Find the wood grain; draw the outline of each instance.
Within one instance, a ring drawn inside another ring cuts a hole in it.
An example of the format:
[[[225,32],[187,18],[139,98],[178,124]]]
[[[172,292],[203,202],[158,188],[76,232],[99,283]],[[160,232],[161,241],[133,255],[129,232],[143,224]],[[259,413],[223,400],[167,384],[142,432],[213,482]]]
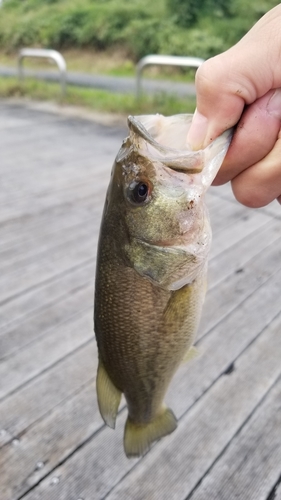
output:
[[[209,286],[197,342],[199,357],[181,366],[172,381],[165,401],[179,418],[178,430],[154,445],[146,457],[128,461],[123,452],[123,433],[127,410],[122,399],[115,432],[106,427],[99,414],[95,392],[97,352],[92,319],[96,247],[103,202],[113,160],[126,133],[125,129],[101,126],[90,121],[65,117],[31,109],[26,105],[4,103],[0,103],[1,154],[0,175],[0,301],[0,500],[127,500],[233,500],[281,500],[280,480],[281,446],[280,428],[281,324],[280,284],[281,280],[281,208],[276,202],[258,210],[250,210],[235,201],[229,185],[209,189],[207,199],[213,230],[213,241],[209,266]]]

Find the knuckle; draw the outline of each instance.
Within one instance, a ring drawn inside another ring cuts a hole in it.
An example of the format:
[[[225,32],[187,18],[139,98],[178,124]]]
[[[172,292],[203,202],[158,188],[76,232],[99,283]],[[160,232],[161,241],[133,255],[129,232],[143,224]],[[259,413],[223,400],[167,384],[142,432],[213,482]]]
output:
[[[196,73],[196,86],[199,91],[203,94],[209,92],[217,92],[218,84],[225,75],[221,63],[221,59],[217,57],[213,57],[205,61],[198,69]]]

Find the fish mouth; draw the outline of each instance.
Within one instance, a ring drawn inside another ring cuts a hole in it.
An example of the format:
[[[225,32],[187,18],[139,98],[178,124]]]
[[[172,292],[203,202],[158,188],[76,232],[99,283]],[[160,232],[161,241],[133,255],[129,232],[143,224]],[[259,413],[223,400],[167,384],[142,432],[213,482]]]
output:
[[[144,144],[138,144],[139,153],[143,150],[144,155],[153,160],[159,160],[168,167],[179,172],[189,174],[200,173],[204,167],[204,157],[203,150],[194,151],[182,140],[180,145],[176,148],[163,145],[163,143],[159,142],[159,137],[155,132],[155,135],[158,139],[158,141],[154,138],[152,130],[154,125],[151,123],[145,123],[150,115],[137,117],[133,116],[128,116],[128,125],[131,132],[132,132],[144,140]],[[186,135],[190,124],[192,115],[182,115],[182,120],[185,125]],[[162,115],[158,115],[159,122],[164,118]]]
[[[153,115],[128,116],[128,125],[130,133],[129,141],[131,150],[135,150],[141,155],[152,160],[158,161],[170,168],[178,172],[189,174],[197,174],[202,173],[202,183],[206,188],[210,186],[226,154],[232,138],[233,129],[228,129],[213,141],[205,148],[197,151],[193,150],[186,140],[187,134],[190,127],[193,115],[189,114],[182,114],[166,117],[159,114]]]

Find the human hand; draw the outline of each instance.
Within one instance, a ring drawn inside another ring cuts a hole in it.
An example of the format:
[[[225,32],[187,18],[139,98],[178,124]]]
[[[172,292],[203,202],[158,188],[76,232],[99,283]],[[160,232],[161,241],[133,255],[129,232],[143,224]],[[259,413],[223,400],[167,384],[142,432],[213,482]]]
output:
[[[281,204],[281,66],[280,62],[281,44],[281,5],[278,5],[259,20],[249,32],[234,46],[225,52],[206,61],[198,70],[196,75],[197,107],[187,139],[191,146],[195,149],[206,146],[224,131],[237,124],[231,144],[223,164],[213,184],[218,185],[231,181],[234,194],[240,202],[250,207],[262,207],[276,198]]]

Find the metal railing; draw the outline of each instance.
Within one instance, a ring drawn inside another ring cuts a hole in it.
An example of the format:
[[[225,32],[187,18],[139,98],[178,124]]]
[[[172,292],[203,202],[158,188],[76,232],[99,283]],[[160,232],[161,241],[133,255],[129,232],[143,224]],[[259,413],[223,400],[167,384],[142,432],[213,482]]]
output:
[[[66,91],[66,64],[65,60],[61,54],[55,50],[41,49],[28,48],[24,48],[19,51],[18,58],[18,73],[19,83],[22,83],[24,80],[23,63],[23,59],[27,57],[44,58],[51,59],[55,61],[59,69],[60,73],[61,95],[63,97]]]
[[[136,67],[136,95],[138,99],[141,94],[141,80],[143,69],[148,66],[155,65],[164,66],[162,65],[170,66],[187,67],[194,68],[198,68],[204,61],[203,59],[194,57],[171,56],[161,55],[148,55],[141,59],[138,63]]]

